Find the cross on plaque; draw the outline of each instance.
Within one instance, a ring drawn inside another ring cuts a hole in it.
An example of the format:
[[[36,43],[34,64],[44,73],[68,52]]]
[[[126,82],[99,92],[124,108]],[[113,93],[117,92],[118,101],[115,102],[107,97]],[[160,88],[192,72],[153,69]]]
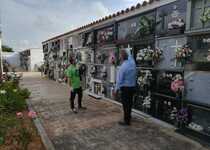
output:
[[[179,45],[178,40],[176,40],[176,44],[173,46],[170,47],[175,49],[174,50],[178,49],[179,48],[183,46],[181,45]],[[177,60],[175,58],[175,63],[174,65],[176,68],[177,64]]]

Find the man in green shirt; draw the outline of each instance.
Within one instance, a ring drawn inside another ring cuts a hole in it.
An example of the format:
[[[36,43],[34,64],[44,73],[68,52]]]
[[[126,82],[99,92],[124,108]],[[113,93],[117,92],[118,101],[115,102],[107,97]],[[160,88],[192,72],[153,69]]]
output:
[[[74,101],[77,93],[78,97],[78,109],[87,109],[84,107],[82,107],[82,98],[83,94],[81,84],[81,80],[79,72],[79,70],[76,66],[76,65],[75,61],[73,57],[70,57],[69,62],[70,62],[70,66],[65,70],[65,74],[68,78],[68,82],[71,88],[70,94],[70,98],[71,108],[74,113],[77,113],[77,111],[74,106]]]

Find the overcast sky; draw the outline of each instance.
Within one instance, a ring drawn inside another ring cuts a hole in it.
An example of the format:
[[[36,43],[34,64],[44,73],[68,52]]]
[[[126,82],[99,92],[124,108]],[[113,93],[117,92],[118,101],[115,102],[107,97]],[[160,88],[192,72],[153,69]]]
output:
[[[10,46],[15,50],[19,50],[29,48],[41,47],[41,42],[49,38],[62,33],[67,32],[73,29],[83,25],[91,22],[104,16],[108,15],[136,4],[139,2],[142,2],[142,0],[0,0],[0,6],[3,37],[3,44]]]

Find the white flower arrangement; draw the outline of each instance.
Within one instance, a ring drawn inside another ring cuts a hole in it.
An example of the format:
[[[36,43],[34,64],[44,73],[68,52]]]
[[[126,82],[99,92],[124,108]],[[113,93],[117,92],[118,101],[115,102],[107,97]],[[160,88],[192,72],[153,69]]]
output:
[[[176,107],[173,107],[172,112],[171,110],[170,118],[171,120],[175,120],[177,115],[178,111]]]
[[[152,74],[151,71],[147,70],[146,70],[144,75],[139,76],[137,80],[137,84],[140,86],[144,86],[144,85],[148,84],[149,80],[153,79],[152,78]]]
[[[5,90],[1,90],[0,93],[1,95],[5,95],[7,92]]]
[[[136,60],[139,61],[152,61],[154,65],[155,64],[160,60],[160,59],[162,55],[163,54],[161,49],[157,48],[153,49],[152,50],[150,46],[147,48],[146,48],[139,50],[138,54],[137,52]]]
[[[145,99],[143,100],[143,104],[141,104],[147,108],[151,108],[151,96],[149,96],[145,97]]]
[[[189,61],[189,60],[192,56],[192,51],[189,47],[188,45],[184,45],[183,47],[179,48],[176,49],[176,59],[181,62],[184,63],[187,61]]]
[[[184,21],[180,18],[178,18],[178,19],[173,21],[168,24],[168,28],[169,30],[183,27],[185,25]]]

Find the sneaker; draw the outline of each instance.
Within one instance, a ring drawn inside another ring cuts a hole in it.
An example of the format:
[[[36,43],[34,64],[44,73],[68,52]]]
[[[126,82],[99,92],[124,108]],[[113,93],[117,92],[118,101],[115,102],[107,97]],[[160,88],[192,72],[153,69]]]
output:
[[[77,113],[78,113],[76,109],[74,109],[76,108],[72,109],[72,112],[76,114]]]

